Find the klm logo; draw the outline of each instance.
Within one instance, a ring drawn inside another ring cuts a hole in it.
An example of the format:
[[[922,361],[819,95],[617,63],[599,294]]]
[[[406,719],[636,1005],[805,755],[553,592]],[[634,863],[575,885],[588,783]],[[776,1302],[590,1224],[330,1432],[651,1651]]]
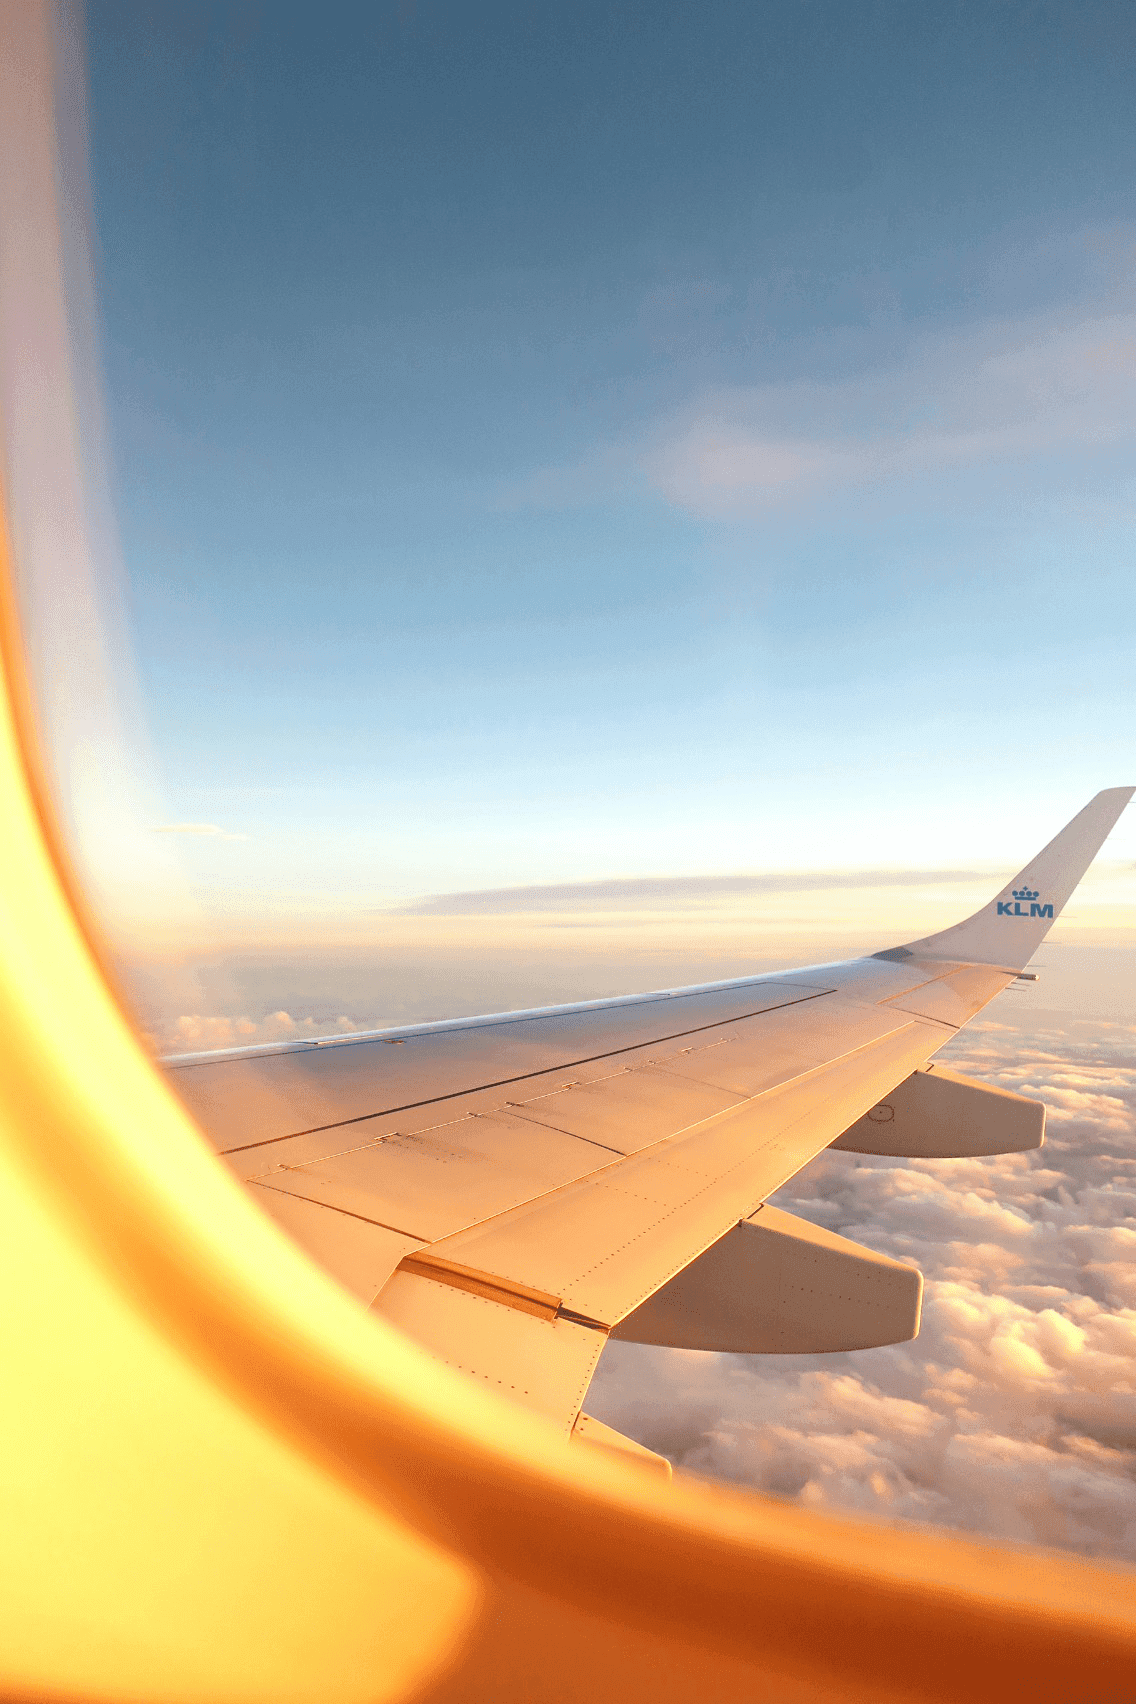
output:
[[[1038,891],[1024,887],[1020,890],[1013,890],[1013,903],[1006,901],[997,901],[997,915],[1054,919],[1054,907],[1052,903],[1038,904]],[[1025,906],[1028,901],[1028,912]]]

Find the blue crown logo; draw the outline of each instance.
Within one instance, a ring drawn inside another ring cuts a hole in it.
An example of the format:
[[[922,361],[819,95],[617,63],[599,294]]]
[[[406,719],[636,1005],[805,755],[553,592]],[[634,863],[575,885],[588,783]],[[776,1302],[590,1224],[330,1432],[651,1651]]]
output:
[[[1012,900],[997,900],[997,913],[999,917],[1006,916],[1054,919],[1055,902],[1038,903],[1039,892],[1025,884],[1022,888],[1012,890]]]

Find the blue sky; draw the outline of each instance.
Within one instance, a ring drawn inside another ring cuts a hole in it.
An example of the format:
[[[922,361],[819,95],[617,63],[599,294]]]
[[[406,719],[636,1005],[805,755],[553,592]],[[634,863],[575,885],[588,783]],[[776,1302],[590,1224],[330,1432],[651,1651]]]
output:
[[[415,893],[631,875],[1021,861],[1098,787],[1132,780],[1133,553],[1136,344],[1136,18],[1127,4],[634,4],[147,6],[96,0],[88,8],[94,194],[114,482],[144,694],[171,822],[223,829],[179,840],[194,881],[245,905],[390,903]],[[1122,826],[1110,855],[1136,847]]]

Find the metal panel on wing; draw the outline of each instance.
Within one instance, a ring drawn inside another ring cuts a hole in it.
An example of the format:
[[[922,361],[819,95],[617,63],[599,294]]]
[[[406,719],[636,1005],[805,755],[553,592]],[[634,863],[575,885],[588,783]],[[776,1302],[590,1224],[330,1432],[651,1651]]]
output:
[[[747,1022],[727,1026],[709,1038],[675,1050],[659,1062],[667,1077],[685,1077],[748,1097],[762,1093],[815,1067],[821,1060],[837,1057],[880,1036],[899,1022],[889,1010],[857,1004],[841,996],[833,996],[763,1016],[759,1030]]]
[[[538,1013],[509,1014],[363,1038],[333,1038],[292,1050],[251,1051],[222,1058],[166,1061],[175,1089],[221,1151],[396,1111],[474,1091],[518,1083],[539,1073],[579,1065],[693,1034],[748,1015],[817,998],[822,989],[786,985],[771,977],[737,984]]]
[[[869,1044],[817,1071],[549,1195],[442,1241],[432,1252],[448,1260],[533,1287],[554,1296],[575,1313],[610,1327],[715,1241],[832,1139],[852,1110],[862,1110],[924,1058],[934,1043],[933,1031],[910,1019]],[[385,1291],[374,1306],[386,1312]]]
[[[633,1067],[624,1067],[588,1082],[574,1084],[523,1104],[524,1117],[608,1146],[612,1150],[626,1155],[738,1104],[746,1098],[742,1093],[683,1078],[646,1064]]]
[[[254,1185],[254,1198],[284,1230],[290,1233],[333,1276],[368,1306],[404,1257],[422,1244],[419,1240],[379,1225],[344,1210],[319,1203],[274,1188]]]
[[[272,1141],[227,1157],[247,1181],[349,1213],[425,1242],[436,1241],[613,1164],[617,1159],[699,1125],[752,1097],[737,1085],[775,1086],[814,1067],[819,1059],[881,1035],[909,1020],[829,996],[711,1028],[712,1041],[668,1041],[622,1053],[614,1071],[609,1060],[540,1074],[508,1089],[485,1089],[379,1117]]]
[[[978,965],[961,965],[951,969],[913,990],[893,998],[891,1002],[896,1008],[941,1022],[955,1028],[961,1027],[1012,980],[1012,973],[994,966]]]
[[[503,1109],[494,1113],[461,1116],[414,1133],[396,1131],[333,1153],[265,1172],[257,1180],[289,1193],[337,1206],[430,1243],[572,1181],[619,1157],[563,1131],[549,1128]]]

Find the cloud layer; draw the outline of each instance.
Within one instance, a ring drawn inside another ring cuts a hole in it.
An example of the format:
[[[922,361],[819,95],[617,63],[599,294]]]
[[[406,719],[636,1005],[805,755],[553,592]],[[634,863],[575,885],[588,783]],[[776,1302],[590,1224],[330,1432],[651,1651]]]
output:
[[[284,1010],[278,1010],[260,1019],[254,1019],[246,1015],[237,1016],[186,1014],[179,1016],[159,1035],[151,1038],[156,1049],[162,1053],[172,1055],[270,1043],[309,1040],[328,1035],[354,1033],[360,1026],[347,1017],[341,1016],[332,1020],[318,1020],[310,1016],[298,1019]]]
[[[867,870],[771,872],[753,875],[691,876],[652,876],[524,886],[427,895],[391,913],[400,916],[476,916],[542,912],[696,906],[762,894],[950,886],[997,880],[998,872],[966,870]]]
[[[780,1205],[887,1254],[918,1263],[927,1279],[921,1335],[913,1344],[830,1357],[729,1357],[611,1345],[593,1387],[588,1411],[669,1455],[679,1467],[749,1485],[808,1505],[949,1527],[1136,1562],[1136,1027],[1083,1020],[1033,1033],[993,1022],[974,1026],[943,1054],[957,1068],[1047,1101],[1048,1140],[1041,1152],[986,1161],[914,1162],[825,1154],[774,1199]]]

